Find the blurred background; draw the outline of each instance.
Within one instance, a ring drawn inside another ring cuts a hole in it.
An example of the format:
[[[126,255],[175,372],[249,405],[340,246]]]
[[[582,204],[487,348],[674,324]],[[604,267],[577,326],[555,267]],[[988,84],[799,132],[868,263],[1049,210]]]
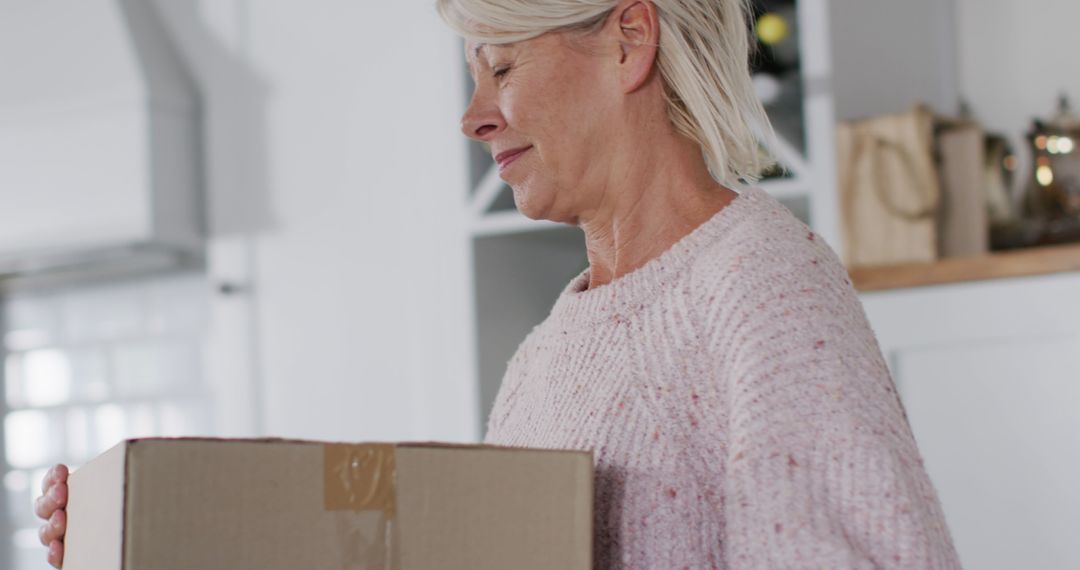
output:
[[[0,415],[0,513],[0,568],[46,569],[31,508],[45,470],[57,461],[79,466],[125,438],[160,435],[265,436],[343,440],[479,441],[506,362],[529,330],[543,319],[562,287],[587,264],[579,231],[520,217],[483,149],[464,140],[457,126],[470,89],[460,42],[440,23],[430,0],[371,3],[323,0],[0,0]],[[1080,286],[1080,150],[1080,125],[1069,103],[1080,99],[1079,4],[1071,0],[756,0],[754,82],[780,136],[772,151],[782,164],[761,183],[843,255],[885,352],[966,568],[1080,568],[1073,542],[1080,531]]]

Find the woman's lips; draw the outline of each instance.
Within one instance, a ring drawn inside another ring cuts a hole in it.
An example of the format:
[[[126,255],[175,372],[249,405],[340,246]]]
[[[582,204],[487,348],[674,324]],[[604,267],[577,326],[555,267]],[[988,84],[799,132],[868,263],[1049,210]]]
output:
[[[495,158],[501,172],[513,162],[525,152],[532,148],[531,144],[530,146],[505,151],[497,155]]]

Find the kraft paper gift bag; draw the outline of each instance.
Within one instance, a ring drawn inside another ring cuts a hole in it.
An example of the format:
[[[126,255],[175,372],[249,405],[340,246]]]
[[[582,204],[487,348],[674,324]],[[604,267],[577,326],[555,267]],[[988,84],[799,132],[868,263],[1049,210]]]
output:
[[[842,231],[844,246],[843,258],[848,267],[855,267],[932,261],[938,258],[937,212],[941,198],[941,190],[934,158],[934,117],[927,108],[920,106],[907,113],[877,117],[853,122],[842,122],[837,128],[837,150]]]

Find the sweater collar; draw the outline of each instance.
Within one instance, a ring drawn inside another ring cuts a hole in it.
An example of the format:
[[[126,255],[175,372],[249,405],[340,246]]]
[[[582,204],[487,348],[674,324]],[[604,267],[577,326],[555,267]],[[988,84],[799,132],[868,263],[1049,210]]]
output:
[[[705,222],[681,238],[662,254],[650,260],[640,267],[606,284],[587,290],[591,271],[587,268],[566,286],[553,307],[550,319],[557,326],[568,329],[591,326],[607,320],[618,320],[638,312],[675,282],[705,247],[714,242],[745,218],[753,205],[762,199],[763,190],[755,187],[741,189],[739,196]]]

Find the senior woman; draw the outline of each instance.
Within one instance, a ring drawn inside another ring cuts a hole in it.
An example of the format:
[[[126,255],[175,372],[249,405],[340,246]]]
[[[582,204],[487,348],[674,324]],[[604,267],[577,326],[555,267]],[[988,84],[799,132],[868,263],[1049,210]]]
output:
[[[528,335],[510,362],[490,420],[487,442],[502,445],[594,450],[596,463],[596,562],[598,568],[959,568],[957,556],[940,507],[880,350],[844,268],[826,244],[760,188],[731,189],[739,180],[754,181],[766,165],[754,132],[769,137],[768,119],[753,92],[749,72],[748,3],[743,0],[439,0],[440,13],[467,41],[466,56],[477,87],[462,123],[466,135],[488,144],[522,214],[577,225],[584,231],[590,267],[566,287],[546,320]]]
[[[566,286],[547,319],[528,335],[510,362],[489,423],[488,444],[592,450],[597,464],[595,567],[647,569],[770,568],[959,568],[955,549],[888,370],[844,269],[827,245],[763,190],[737,182],[754,181],[768,164],[754,134],[771,137],[767,116],[753,93],[749,75],[748,3],[743,0],[438,0],[438,10],[467,41],[466,57],[477,87],[462,123],[465,134],[488,145],[520,211],[530,217],[574,224],[584,230],[590,267]],[[60,465],[50,473],[36,511],[49,520],[40,533],[54,565],[61,559],[67,470]]]

